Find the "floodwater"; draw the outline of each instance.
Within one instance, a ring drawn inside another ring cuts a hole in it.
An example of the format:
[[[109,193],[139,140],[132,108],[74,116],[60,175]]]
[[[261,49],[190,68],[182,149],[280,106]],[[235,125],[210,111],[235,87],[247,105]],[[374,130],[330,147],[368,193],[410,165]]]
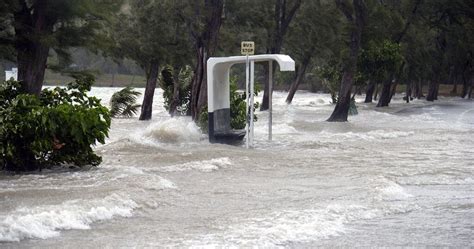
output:
[[[176,247],[271,247],[295,248],[334,247],[448,247],[459,248],[474,247],[474,101],[455,98],[443,98],[433,103],[418,100],[406,105],[397,95],[389,108],[379,109],[372,104],[359,103],[359,115],[350,117],[350,123],[325,123],[333,108],[328,95],[298,92],[291,106],[284,104],[286,94],[279,92],[274,93],[274,124],[273,141],[267,141],[267,114],[258,112],[259,120],[256,124],[255,148],[210,144],[195,125],[187,118],[170,119],[161,106],[161,91],[157,91],[153,122],[141,122],[134,119],[114,119],[108,142],[95,148],[104,157],[103,165],[89,170],[50,172],[21,175],[0,174],[0,248],[57,248]],[[93,93],[107,102],[115,88],[94,88]]]

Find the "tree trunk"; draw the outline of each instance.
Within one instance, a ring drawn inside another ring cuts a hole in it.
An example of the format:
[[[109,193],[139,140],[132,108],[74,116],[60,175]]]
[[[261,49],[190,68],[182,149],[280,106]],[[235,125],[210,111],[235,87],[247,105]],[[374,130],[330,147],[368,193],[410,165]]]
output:
[[[391,79],[387,79],[383,84],[381,94],[378,102],[377,107],[384,107],[389,105],[391,97]]]
[[[217,46],[219,31],[222,23],[223,11],[223,6],[224,0],[207,0],[204,5],[204,9],[206,14],[205,19],[204,26],[199,34],[194,33],[197,32],[191,28],[191,32],[195,40],[196,56],[196,64],[192,81],[191,96],[191,102],[190,107],[193,120],[199,120],[199,115],[207,103],[207,60],[214,52]],[[196,7],[195,19],[197,20],[202,10],[197,6]],[[195,27],[198,23],[194,23],[191,27]]]
[[[474,87],[474,81],[471,79],[470,89],[469,90],[467,98],[470,99],[472,98],[472,91]]]
[[[379,84],[376,83],[375,86],[375,91],[373,100],[376,101],[377,101],[379,89]]]
[[[449,80],[448,84],[453,84],[453,87],[450,93],[452,95],[457,95],[457,82],[456,71],[454,65],[450,70]]]
[[[348,112],[350,107],[351,91],[353,85],[354,77],[357,67],[357,59],[360,47],[361,35],[365,19],[366,11],[366,7],[363,0],[353,0],[353,7],[348,6],[346,2],[338,0],[336,3],[339,9],[341,10],[353,27],[351,27],[350,44],[350,55],[348,60],[344,67],[344,71],[338,96],[338,101],[333,112],[327,121],[332,122],[343,122],[347,121]],[[352,16],[354,11],[355,18]]]
[[[457,87],[458,81],[456,78],[453,83],[453,87],[450,93],[451,95],[456,96],[458,94],[457,91]]]
[[[366,95],[364,103],[372,103],[372,100],[376,85],[375,81],[370,81],[366,89]]]
[[[406,92],[406,103],[409,103],[411,98],[412,92],[412,90],[411,85],[412,85],[411,81],[407,81],[406,89],[405,94]]]
[[[46,8],[47,10],[47,0],[39,0],[35,2],[35,10],[32,14],[25,1],[21,1],[18,11],[14,13],[15,40],[16,39],[15,45],[17,53],[18,73],[18,80],[22,82],[24,89],[29,93],[39,95],[43,85],[44,77],[49,50],[49,46],[46,45],[43,39],[52,33],[55,20],[47,17]]]
[[[390,98],[389,102],[389,104],[391,100],[396,93],[396,92],[398,85],[398,81],[397,81],[392,85]]]
[[[439,81],[437,80],[433,81],[430,81],[429,86],[428,93],[426,97],[427,102],[428,101],[432,101],[437,100],[439,85]]]
[[[464,98],[468,98],[468,99],[472,98],[472,90],[474,87],[474,80],[471,75],[470,77],[469,75],[469,80],[466,80],[464,77],[463,91],[461,92],[463,92],[461,97]]]
[[[147,76],[146,74],[147,79],[144,97],[141,108],[141,113],[139,119],[140,120],[150,120],[152,116],[152,111],[153,99],[159,72],[159,63],[157,62],[151,62],[147,71]]]
[[[17,59],[18,61],[18,80],[22,82],[23,86],[27,93],[38,95],[40,94],[43,84],[46,67],[47,58],[49,53],[49,47],[38,44],[31,44],[30,47],[18,53]]]
[[[291,104],[293,98],[297,90],[299,85],[303,79],[306,71],[311,59],[311,56],[307,56],[303,61],[301,66],[297,73],[297,76],[293,82],[289,90],[289,92],[286,101],[287,104]]]
[[[172,100],[170,104],[169,112],[171,116],[175,116],[177,112],[177,108],[179,103],[180,85],[179,78],[180,69],[178,66],[174,66],[173,69],[173,93]]]
[[[197,60],[195,68],[192,82],[191,97],[191,112],[193,120],[197,120],[201,111],[202,106],[199,105],[200,101],[201,92],[203,89],[202,84],[208,85],[205,81],[206,71],[205,73],[206,68],[205,61],[206,61],[205,48],[201,46],[197,51]]]
[[[290,24],[298,9],[300,8],[302,0],[289,1],[283,0],[275,0],[274,22],[275,28],[270,35],[271,44],[267,48],[267,52],[274,54],[280,53],[283,44],[283,40]],[[262,102],[260,106],[260,111],[269,110],[269,80],[268,76],[269,70],[273,70],[272,73],[274,73],[276,68],[275,62],[272,69],[268,69],[268,65],[264,66],[264,70],[266,74],[265,79],[264,86],[264,90]],[[294,2],[293,7],[292,5],[290,9],[287,5],[288,2]],[[285,10],[289,9],[289,11]]]
[[[423,85],[422,80],[418,80],[416,83],[415,88],[415,97],[418,99],[420,99],[424,97],[423,92]]]

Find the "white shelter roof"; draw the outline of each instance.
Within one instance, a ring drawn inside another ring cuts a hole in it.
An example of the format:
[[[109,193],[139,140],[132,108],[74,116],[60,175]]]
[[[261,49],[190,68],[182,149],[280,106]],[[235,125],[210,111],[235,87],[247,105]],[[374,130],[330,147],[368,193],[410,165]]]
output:
[[[295,62],[290,56],[281,54],[262,54],[260,55],[252,55],[248,57],[250,61],[260,62],[273,60],[278,63],[281,71],[295,71]],[[212,57],[208,59],[207,64],[208,67],[213,68],[217,64],[229,64],[229,66],[240,63],[245,63],[248,56],[231,56],[229,57]]]

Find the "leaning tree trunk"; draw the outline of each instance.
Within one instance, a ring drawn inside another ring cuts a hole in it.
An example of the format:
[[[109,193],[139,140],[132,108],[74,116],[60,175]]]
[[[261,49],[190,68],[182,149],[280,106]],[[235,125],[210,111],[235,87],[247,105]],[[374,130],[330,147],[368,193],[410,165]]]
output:
[[[201,32],[196,34],[192,27],[191,32],[195,40],[196,58],[196,65],[194,69],[194,73],[191,84],[191,104],[190,102],[191,113],[193,120],[199,120],[199,115],[207,103],[207,58],[212,55],[216,48],[218,43],[218,35],[222,23],[224,0],[206,0],[204,6],[204,10],[206,14],[203,26]],[[198,20],[202,10],[201,11],[197,6],[195,14],[195,20]],[[200,23],[195,23],[190,26],[194,27]]]
[[[366,89],[366,95],[364,103],[372,103],[373,96],[375,89],[376,85],[375,81],[370,81]]]
[[[389,105],[391,97],[391,80],[389,79],[383,82],[382,89],[377,106],[378,107],[384,107]]]
[[[300,84],[304,77],[306,71],[311,59],[311,56],[307,56],[303,61],[300,69],[298,70],[297,75],[290,88],[289,91],[286,101],[287,104],[291,104],[293,98]]]
[[[147,71],[147,76],[146,74],[147,79],[144,97],[141,108],[141,113],[139,119],[140,120],[150,120],[152,116],[152,111],[153,99],[159,72],[159,63],[157,62],[151,62]]]
[[[271,39],[271,43],[267,52],[274,54],[280,53],[283,43],[284,38],[290,24],[297,11],[301,7],[302,0],[289,1],[281,0],[275,0],[274,22],[275,28],[271,34],[269,34],[269,39]],[[276,66],[274,62],[272,70],[268,65],[264,65],[265,77],[263,98],[260,107],[260,111],[269,110],[269,81],[268,74],[270,69],[274,74]],[[288,3],[293,3],[292,7],[286,5]]]
[[[391,94],[389,102],[389,104],[391,100],[396,93],[398,85],[398,81],[396,81],[392,86],[391,90]]]
[[[343,122],[347,121],[348,113],[350,105],[351,95],[351,91],[354,81],[354,77],[357,67],[357,59],[360,47],[361,35],[365,18],[366,10],[363,0],[353,0],[353,9],[344,2],[339,0],[336,2],[339,9],[343,12],[347,19],[352,25],[350,39],[350,56],[344,68],[340,89],[338,95],[338,101],[333,112],[327,121],[332,122]],[[353,11],[355,15],[355,19],[353,16]]]
[[[197,60],[192,80],[191,99],[191,112],[193,120],[197,120],[201,111],[202,107],[200,104],[204,100],[200,100],[201,92],[203,88],[202,84],[207,85],[206,78],[206,57],[205,48],[202,46],[197,49],[197,54],[196,56]]]
[[[32,14],[25,1],[20,1],[18,10],[14,14],[15,39],[16,38],[15,48],[17,52],[18,74],[18,80],[22,82],[24,89],[29,93],[38,95],[41,91],[43,84],[49,50],[49,46],[46,45],[44,41],[46,37],[52,33],[55,21],[54,19],[48,18],[46,11],[47,7],[47,0],[39,0],[35,2],[35,10]]]

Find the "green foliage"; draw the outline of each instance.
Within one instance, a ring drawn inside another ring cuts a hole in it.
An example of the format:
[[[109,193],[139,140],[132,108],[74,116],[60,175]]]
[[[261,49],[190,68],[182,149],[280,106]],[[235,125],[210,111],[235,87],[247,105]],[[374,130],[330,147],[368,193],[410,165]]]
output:
[[[150,71],[150,65],[157,61],[164,64],[167,64],[183,66],[189,63],[192,55],[192,45],[190,37],[187,35],[188,31],[185,24],[182,19],[182,11],[184,7],[188,8],[186,1],[179,1],[163,0],[159,1],[147,0],[141,1],[131,1],[127,4],[128,10],[121,13],[119,19],[113,27],[113,36],[116,42],[115,56],[120,57],[126,57],[136,62],[140,67],[146,71]]]
[[[191,90],[191,82],[193,74],[192,70],[190,66],[186,66],[179,70],[177,77],[179,83],[179,87],[178,92],[179,94],[177,106],[176,110],[178,114],[183,115],[187,115],[190,108]],[[172,103],[173,99],[174,89],[174,82],[173,75],[177,72],[171,66],[167,66],[162,70],[161,75],[160,86],[163,90],[164,106],[167,111],[170,111],[170,107]]]
[[[230,125],[232,129],[244,129],[246,125],[246,96],[245,92],[238,91],[237,82],[237,78],[231,78],[230,83],[230,109],[231,123]],[[202,110],[199,116],[198,124],[201,128],[203,132],[207,132],[208,128],[208,116],[207,105]],[[259,102],[255,102],[253,107],[254,113],[254,121],[257,121],[258,119],[255,112],[259,107]],[[255,83],[254,94],[257,97],[261,89]]]
[[[78,166],[91,165],[95,166],[101,163],[101,157],[95,154],[91,147],[97,143],[105,143],[105,139],[108,135],[110,124],[110,114],[107,108],[101,105],[99,99],[87,95],[94,80],[88,77],[83,77],[70,84],[65,88],[44,89],[39,97],[35,95],[24,94],[18,81],[6,81],[0,85],[0,164],[3,169],[18,171],[36,170],[45,167],[64,164],[70,164]]]
[[[357,106],[354,98],[351,98],[348,114],[351,115],[357,115],[358,113]]]
[[[336,60],[330,60],[329,63],[321,67],[318,67],[316,71],[319,76],[319,77],[323,79],[323,86],[327,88],[330,92],[333,104],[337,104],[337,94],[339,90],[342,77],[342,69],[340,63]]]
[[[246,125],[246,96],[245,92],[239,92],[237,85],[237,79],[233,78],[230,82],[230,104],[231,126],[232,129],[244,129]],[[257,121],[258,119],[255,112],[259,107],[259,102],[255,102],[253,107],[254,115],[254,121]],[[258,96],[260,89],[257,84],[255,84],[254,91],[254,96]]]
[[[110,103],[111,108],[110,111],[112,117],[117,117],[121,116],[126,117],[131,117],[137,113],[138,108],[142,105],[136,104],[136,100],[140,93],[141,92],[135,91],[132,87],[128,86],[123,89],[119,91],[114,93],[111,98]]]
[[[24,51],[28,43],[45,46],[52,49],[59,58],[59,64],[49,67],[51,68],[62,69],[70,64],[71,60],[69,48],[82,46],[90,49],[93,51],[100,49],[104,51],[111,46],[111,41],[107,35],[108,27],[115,16],[119,11],[123,3],[122,0],[99,1],[93,0],[59,0],[44,2],[24,0],[7,0],[5,4],[0,4],[0,39],[0,58],[5,58],[14,61],[17,55]],[[35,59],[33,58],[22,58],[25,59]]]
[[[381,81],[387,78],[392,73],[398,70],[404,59],[401,53],[401,49],[400,45],[396,43],[389,40],[385,40],[379,43],[370,41],[367,49],[362,49],[362,50],[358,58],[358,70],[361,75],[361,77],[367,80],[373,80],[377,82]]]

